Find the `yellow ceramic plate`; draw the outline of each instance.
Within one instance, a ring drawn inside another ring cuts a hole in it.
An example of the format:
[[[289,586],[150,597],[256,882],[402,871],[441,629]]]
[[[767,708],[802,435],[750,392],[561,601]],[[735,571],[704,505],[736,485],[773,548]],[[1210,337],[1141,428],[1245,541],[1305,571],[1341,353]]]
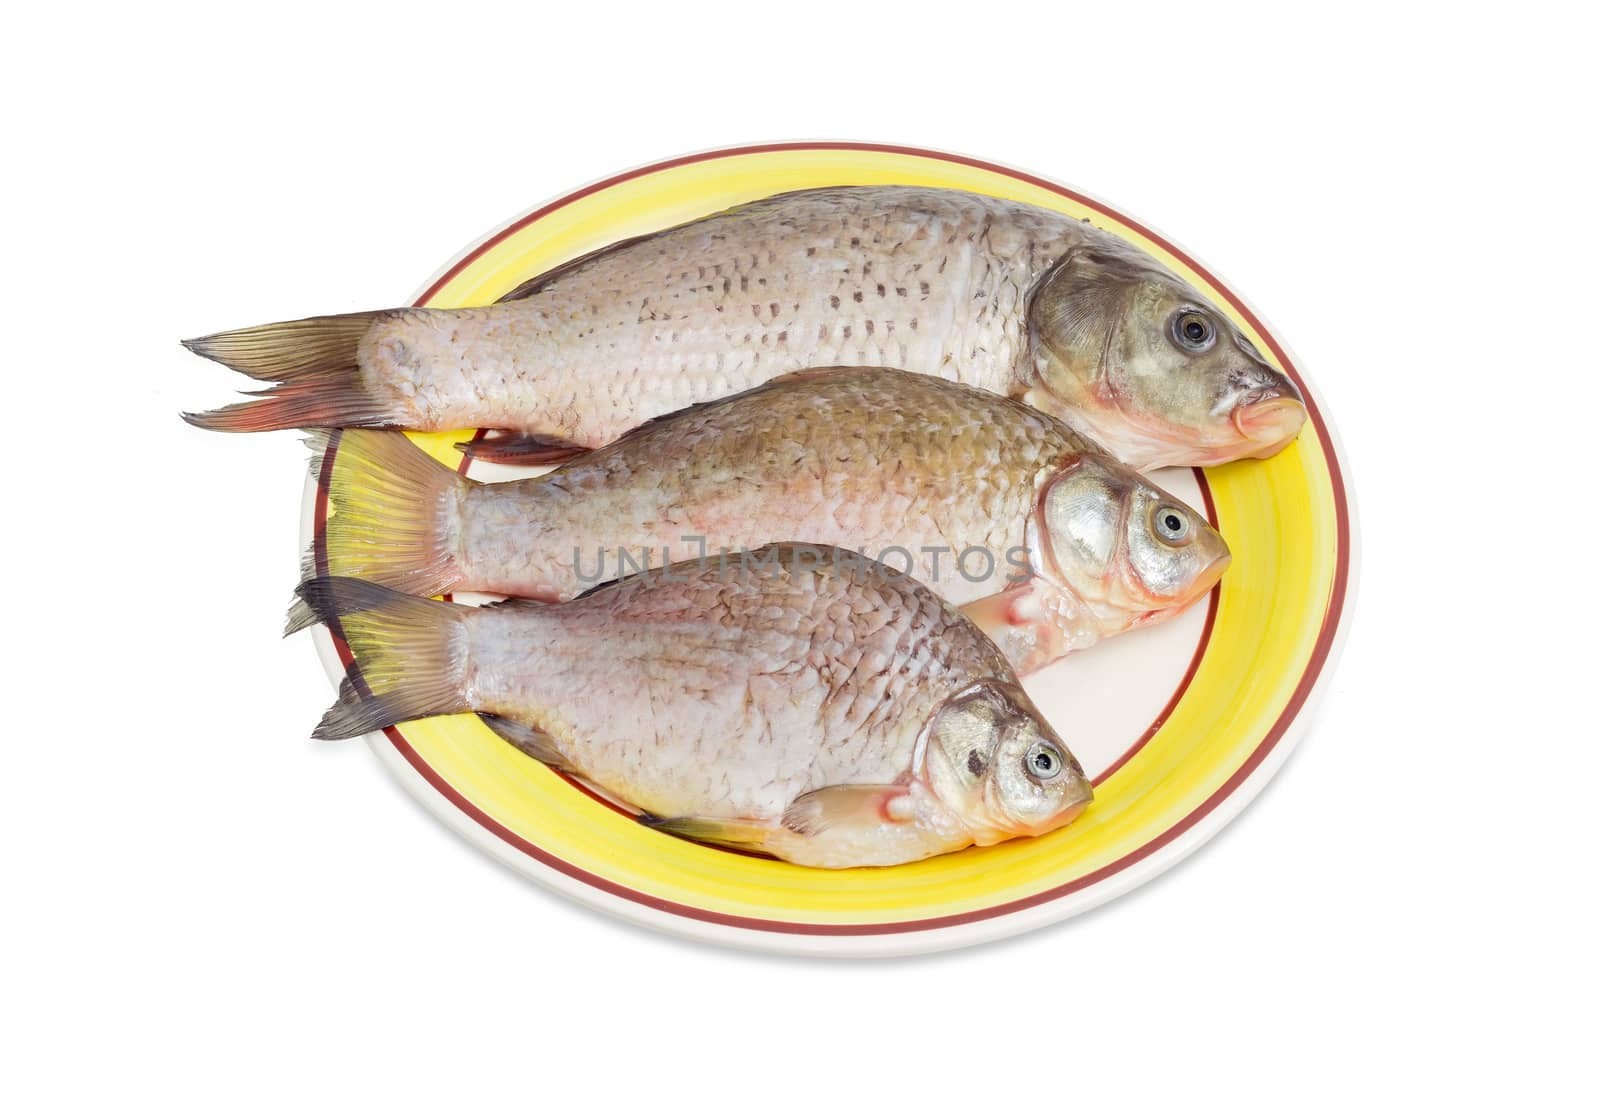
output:
[[[1077,823],[1052,834],[891,868],[821,871],[696,845],[650,829],[505,744],[471,714],[412,722],[371,737],[371,745],[419,798],[468,839],[537,880],[610,913],[661,929],[726,943],[798,952],[867,955],[928,951],[1017,933],[1086,910],[1152,877],[1214,834],[1269,779],[1297,737],[1338,646],[1349,600],[1353,545],[1349,502],[1332,429],[1288,353],[1246,305],[1192,258],[1143,225],[1076,191],[1003,167],[949,154],[873,145],[806,143],[740,148],[689,156],[614,176],[543,206],[479,241],[426,286],[415,303],[449,307],[491,303],[520,282],[587,251],[777,192],[834,184],[910,184],[955,188],[1017,199],[1087,219],[1144,247],[1204,291],[1305,390],[1312,421],[1298,441],[1277,457],[1200,471],[1162,471],[1159,482],[1207,512],[1230,542],[1235,561],[1216,594],[1175,621],[1102,644],[1027,680],[1027,689],[1097,781],[1097,801]],[[412,437],[440,460],[458,466],[457,434]],[[327,513],[320,485],[308,486],[305,532],[311,542]],[[322,633],[319,647],[334,677],[342,677],[349,652]],[[323,474],[338,468],[336,447],[323,464]]]

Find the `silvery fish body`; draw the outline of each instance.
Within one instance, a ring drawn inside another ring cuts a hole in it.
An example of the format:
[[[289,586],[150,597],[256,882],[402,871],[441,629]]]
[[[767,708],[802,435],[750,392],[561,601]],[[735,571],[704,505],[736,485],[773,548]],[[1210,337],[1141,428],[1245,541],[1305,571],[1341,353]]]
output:
[[[318,737],[346,737],[419,716],[472,710],[489,714],[496,728],[542,761],[584,776],[668,831],[823,866],[890,864],[1052,829],[1076,816],[1093,795],[1079,765],[1025,696],[1001,653],[979,630],[925,587],[858,555],[795,545],[770,545],[725,568],[691,562],[602,586],[575,601],[556,604],[513,602],[481,609],[411,597],[355,579],[323,578],[304,583],[299,594],[324,621],[336,618],[363,674],[319,725]]]
[[[1051,210],[986,195],[905,185],[816,189],[779,195],[608,247],[534,278],[493,306],[456,309],[409,308],[279,323],[195,339],[189,347],[251,376],[281,382],[261,399],[189,418],[203,426],[232,431],[304,426],[396,426],[425,432],[488,427],[517,433],[507,441],[479,445],[480,453],[528,462],[554,460],[576,448],[602,446],[649,418],[743,391],[790,371],[828,365],[897,367],[1017,397],[1074,424],[1131,465],[1206,464],[1273,452],[1292,438],[1306,416],[1293,383],[1265,362],[1225,315],[1157,260],[1110,233]]]
[[[1198,513],[1115,461],[1068,426],[1013,399],[898,370],[846,368],[791,374],[746,393],[658,419],[539,478],[491,484],[472,483],[429,458],[398,432],[348,431],[341,436],[331,478],[323,573],[359,577],[425,596],[465,590],[545,600],[572,598],[594,583],[681,558],[739,550],[781,537],[855,549],[909,571],[952,603],[970,607],[1020,672],[1182,609],[1211,589],[1227,565],[1228,548]]]

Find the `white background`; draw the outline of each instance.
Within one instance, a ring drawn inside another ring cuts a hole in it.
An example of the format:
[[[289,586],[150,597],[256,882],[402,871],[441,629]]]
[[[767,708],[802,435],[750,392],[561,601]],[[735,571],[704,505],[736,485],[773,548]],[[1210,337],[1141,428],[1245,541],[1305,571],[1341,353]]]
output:
[[[632,1114],[1441,1112],[1593,1113],[1596,1102],[1596,606],[1600,505],[1588,465],[1597,411],[1594,32],[1531,2],[1486,17],[1456,6],[1125,6],[919,5],[563,6],[375,6],[359,14],[277,3],[250,7],[20,9],[7,15],[1,353],[9,443],[0,1013],[0,1108],[10,1113],[560,1113],[602,1096]],[[1354,632],[1311,734],[1262,798],[1192,860],[1131,896],[1068,924],[974,951],[891,963],[823,964],[702,948],[600,918],[522,881],[445,831],[404,794],[363,746],[306,739],[330,689],[308,643],[276,639],[295,568],[302,451],[291,434],[225,438],[185,427],[176,412],[225,402],[238,380],[178,349],[178,337],[260,321],[393,304],[484,229],[587,180],[691,149],[793,137],[868,139],[943,148],[1010,163],[1091,191],[1178,239],[1253,301],[1302,359],[1341,430],[1359,500],[1364,555]]]

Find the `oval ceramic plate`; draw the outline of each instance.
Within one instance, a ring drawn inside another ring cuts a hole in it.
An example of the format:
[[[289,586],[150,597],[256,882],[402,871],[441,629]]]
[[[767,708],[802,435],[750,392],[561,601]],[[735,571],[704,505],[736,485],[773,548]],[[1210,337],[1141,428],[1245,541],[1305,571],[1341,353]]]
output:
[[[371,745],[416,796],[471,841],[534,879],[604,911],[656,928],[726,944],[815,954],[882,955],[936,950],[1018,933],[1087,910],[1151,878],[1216,833],[1270,778],[1299,734],[1340,641],[1349,595],[1353,546],[1349,505],[1333,431],[1286,350],[1248,307],[1200,264],[1146,227],[1084,195],[1029,175],[963,157],[904,148],[822,143],[769,145],[688,156],[597,182],[537,209],[472,246],[423,289],[416,304],[448,307],[489,304],[526,279],[593,249],[778,192],[831,185],[913,184],[981,192],[1052,208],[1110,230],[1147,249],[1209,296],[1304,389],[1312,420],[1296,443],[1270,460],[1156,474],[1159,483],[1208,513],[1233,548],[1233,565],[1212,597],[1172,622],[1106,642],[1027,679],[1027,689],[1097,782],[1096,802],[1075,824],[1051,834],[890,868],[823,871],[696,845],[656,831],[505,744],[472,715],[426,719],[370,736]],[[305,539],[316,547],[328,512],[322,485],[314,478],[307,495]],[[439,460],[458,467],[462,457],[450,448],[467,433],[412,437]],[[349,662],[349,650],[319,628],[319,649],[336,680]],[[321,464],[322,479],[339,467],[336,444]],[[507,476],[474,463],[471,476]]]

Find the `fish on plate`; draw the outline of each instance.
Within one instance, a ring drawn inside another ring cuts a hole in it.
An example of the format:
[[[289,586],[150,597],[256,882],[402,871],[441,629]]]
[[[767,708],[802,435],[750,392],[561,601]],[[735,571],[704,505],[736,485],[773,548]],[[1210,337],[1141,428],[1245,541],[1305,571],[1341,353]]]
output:
[[[926,587],[860,555],[811,545],[774,544],[742,555],[735,565],[684,562],[598,587],[576,600],[554,604],[512,601],[482,608],[418,598],[362,581],[328,576],[303,583],[298,593],[319,619],[336,624],[354,654],[362,682],[347,681],[314,736],[340,739],[429,715],[475,711],[518,747],[552,766],[581,776],[647,815],[647,823],[686,837],[768,853],[791,862],[824,867],[887,865],[1052,830],[1075,819],[1092,799],[1092,788],[1069,749],[1030,702],[999,650],[978,629]]]
[[[903,568],[970,614],[1024,674],[1114,634],[1164,619],[1204,596],[1220,578],[1231,557],[1223,539],[1198,512],[1107,455],[1064,424],[1008,397],[900,370],[844,368],[793,373],[745,393],[653,420],[615,442],[538,477],[497,483],[474,482],[441,465],[398,432],[352,430],[337,435],[321,567],[314,547],[302,573],[353,576],[424,596],[464,590],[550,601],[572,598],[596,582],[703,553],[741,550],[776,538],[858,549]]]
[[[253,400],[185,417],[201,427],[232,432],[307,427],[396,427],[421,431],[485,428],[504,432],[473,447],[481,457],[532,464],[552,462],[607,443],[649,418],[748,389],[787,372],[830,365],[892,366],[1011,395],[1068,421],[1133,467],[1201,466],[1272,454],[1292,442],[1308,414],[1293,382],[1264,359],[1229,317],[1158,260],[1111,233],[1042,207],[961,191],[903,186],[856,186],[784,193],[596,251],[529,280],[492,306],[454,309],[406,308],[312,318],[230,331],[185,342],[195,352],[271,384]]]

